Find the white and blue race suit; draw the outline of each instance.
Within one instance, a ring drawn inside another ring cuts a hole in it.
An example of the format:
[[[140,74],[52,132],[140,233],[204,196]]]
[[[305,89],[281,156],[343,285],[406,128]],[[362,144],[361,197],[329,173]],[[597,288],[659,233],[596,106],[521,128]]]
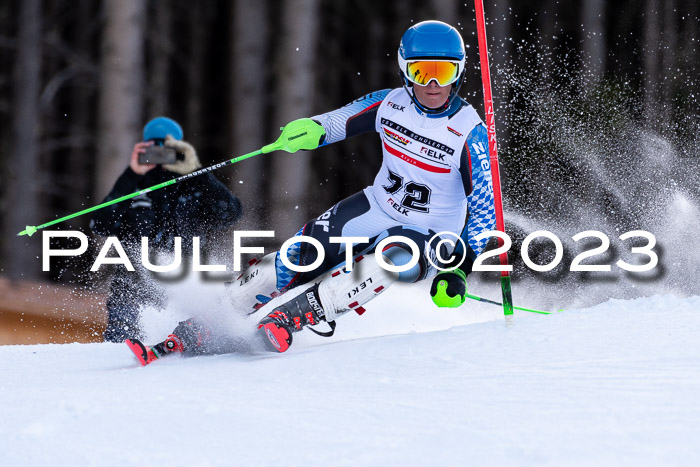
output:
[[[422,114],[415,106],[405,88],[372,92],[339,109],[311,117],[325,128],[326,134],[319,146],[325,146],[353,136],[372,131],[379,133],[383,155],[382,165],[372,185],[340,202],[301,228],[298,234],[316,238],[324,245],[326,257],[322,265],[311,272],[296,273],[286,268],[279,259],[279,253],[276,261],[277,289],[281,291],[306,283],[344,262],[345,254],[342,244],[329,243],[329,238],[339,236],[369,236],[370,242],[354,246],[354,254],[368,254],[380,240],[391,235],[400,235],[412,239],[422,250],[422,257],[417,268],[399,276],[399,280],[410,282],[420,280],[435,274],[435,269],[427,260],[428,256],[435,262],[437,241],[429,242],[437,233],[450,232],[462,238],[466,246],[466,260],[461,267],[468,274],[475,258],[485,247],[488,239],[476,240],[478,233],[494,229],[496,222],[492,179],[486,128],[476,112],[465,100],[457,97],[445,112],[435,115]],[[317,256],[316,250],[305,243],[297,243],[288,251],[291,263],[305,265],[313,263]],[[449,257],[453,250],[443,241],[440,257]]]

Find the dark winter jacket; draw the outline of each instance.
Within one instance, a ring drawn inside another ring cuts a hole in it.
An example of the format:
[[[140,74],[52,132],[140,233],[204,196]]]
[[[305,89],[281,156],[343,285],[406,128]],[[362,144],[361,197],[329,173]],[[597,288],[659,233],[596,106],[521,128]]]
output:
[[[167,250],[172,250],[174,237],[181,236],[183,248],[189,247],[194,236],[204,237],[207,233],[228,228],[242,215],[242,207],[238,198],[230,192],[228,188],[211,174],[207,173],[113,205],[95,212],[89,224],[94,233],[103,236],[115,236],[123,243],[131,243],[140,244],[141,237],[149,237],[149,247]],[[138,175],[128,167],[119,178],[104,202],[123,196],[177,177],[174,173],[164,170],[159,166],[142,175]]]

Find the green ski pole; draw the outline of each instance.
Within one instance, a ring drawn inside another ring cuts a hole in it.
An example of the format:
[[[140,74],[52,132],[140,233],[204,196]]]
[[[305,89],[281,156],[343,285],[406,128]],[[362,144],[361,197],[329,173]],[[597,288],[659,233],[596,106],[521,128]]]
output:
[[[503,306],[502,303],[467,293],[466,297],[474,300],[499,306]],[[551,312],[543,311],[532,309],[525,308],[523,307],[513,306],[513,309],[529,312],[548,315],[553,313]],[[563,311],[562,309],[558,311]]]
[[[310,133],[318,140],[321,134],[316,126],[322,128],[311,120],[306,121],[284,127],[283,132],[276,142],[267,145],[258,150],[196,171],[138,191],[81,211],[71,214],[37,226],[26,226],[25,230],[18,232],[18,236],[32,236],[36,231],[85,214],[165,187],[198,176],[261,154],[265,154],[278,150],[284,150],[288,152],[295,152],[299,149],[314,149],[300,143],[304,136]]]
[[[19,236],[27,235],[32,236],[36,231],[59,223],[103,208],[135,197],[144,194],[166,187],[197,176],[235,163],[243,160],[263,153],[262,149],[201,169],[196,171],[158,184],[138,191],[83,210],[37,226],[26,226],[26,229],[16,234]]]

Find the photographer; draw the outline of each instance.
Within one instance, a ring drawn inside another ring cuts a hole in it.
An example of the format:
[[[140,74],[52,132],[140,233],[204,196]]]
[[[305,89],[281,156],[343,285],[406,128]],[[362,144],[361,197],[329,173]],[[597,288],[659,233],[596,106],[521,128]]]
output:
[[[124,203],[118,203],[96,212],[90,222],[91,231],[101,236],[116,236],[127,249],[139,250],[142,236],[149,238],[149,249],[161,252],[173,252],[175,237],[181,237],[183,250],[191,249],[193,237],[198,236],[205,242],[208,234],[228,228],[243,214],[240,201],[228,188],[208,172],[164,189],[140,195]],[[193,145],[183,141],[183,131],[178,123],[166,117],[158,117],[147,123],[143,130],[143,141],[134,145],[129,164],[103,202],[108,201],[192,172],[202,167]],[[107,302],[108,320],[104,341],[121,342],[128,338],[140,338],[139,314],[141,305],[149,305],[162,308],[165,302],[162,289],[144,277],[145,271],[130,272],[121,267],[114,272]]]

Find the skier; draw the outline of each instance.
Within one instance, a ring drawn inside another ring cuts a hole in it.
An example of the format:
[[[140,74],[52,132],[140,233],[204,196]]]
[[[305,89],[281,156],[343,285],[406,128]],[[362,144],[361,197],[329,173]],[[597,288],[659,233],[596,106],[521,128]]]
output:
[[[284,264],[279,251],[258,259],[234,281],[228,284],[226,293],[234,309],[255,319],[258,336],[268,350],[283,352],[292,344],[292,334],[306,328],[323,335],[332,335],[337,317],[352,310],[362,314],[365,304],[397,281],[414,282],[434,276],[430,294],[437,306],[460,306],[466,296],[466,278],[476,257],[485,247],[487,239],[475,240],[476,235],[495,227],[495,210],[486,130],[475,110],[458,95],[465,71],[465,50],[462,38],[455,28],[439,21],[426,21],[410,27],[402,37],[398,53],[398,61],[403,87],[372,92],[339,109],[313,117],[293,121],[283,128],[281,137],[289,141],[288,151],[317,148],[369,131],[378,131],[382,141],[383,163],[372,185],[340,202],[302,227],[296,236],[312,237],[323,246],[325,258],[311,270],[295,272]],[[229,351],[231,347],[200,319],[193,318],[181,323],[165,341],[150,348],[134,340],[126,342],[144,365],[170,352],[213,353]],[[292,244],[287,253],[288,265],[311,266],[319,259],[317,249],[307,242]],[[389,271],[373,259],[378,246],[386,238],[405,237],[381,245],[380,254],[386,264],[405,269],[401,272]],[[453,265],[461,256],[466,257],[457,269],[438,272],[434,264]],[[333,243],[331,237],[365,237],[354,244]],[[441,241],[452,233],[463,238],[465,247]],[[324,322],[331,327],[331,332],[316,331],[313,326]],[[349,247],[354,261],[344,266]],[[419,247],[419,252],[412,252],[410,241]]]
[[[208,232],[228,228],[242,215],[241,203],[224,185],[209,173],[200,178],[194,178],[177,185],[171,190],[156,191],[133,198],[130,203],[119,203],[96,212],[90,222],[91,231],[102,236],[116,236],[127,249],[140,248],[142,237],[149,237],[149,248],[172,253],[174,246],[174,237],[181,237],[186,241],[194,236],[206,237]],[[143,129],[143,141],[134,145],[129,165],[118,179],[104,201],[108,201],[202,168],[194,147],[183,140],[183,130],[177,122],[167,117],[157,117],[146,124]],[[108,321],[103,337],[106,342],[123,342],[126,338],[140,338],[139,309],[146,304],[161,308],[165,299],[163,292],[157,285],[145,277],[146,271],[129,272],[118,268],[112,278],[107,304]],[[153,146],[160,146],[173,149],[176,155],[176,162],[168,164],[141,163],[140,156]],[[191,248],[190,244],[184,243],[183,249]]]

